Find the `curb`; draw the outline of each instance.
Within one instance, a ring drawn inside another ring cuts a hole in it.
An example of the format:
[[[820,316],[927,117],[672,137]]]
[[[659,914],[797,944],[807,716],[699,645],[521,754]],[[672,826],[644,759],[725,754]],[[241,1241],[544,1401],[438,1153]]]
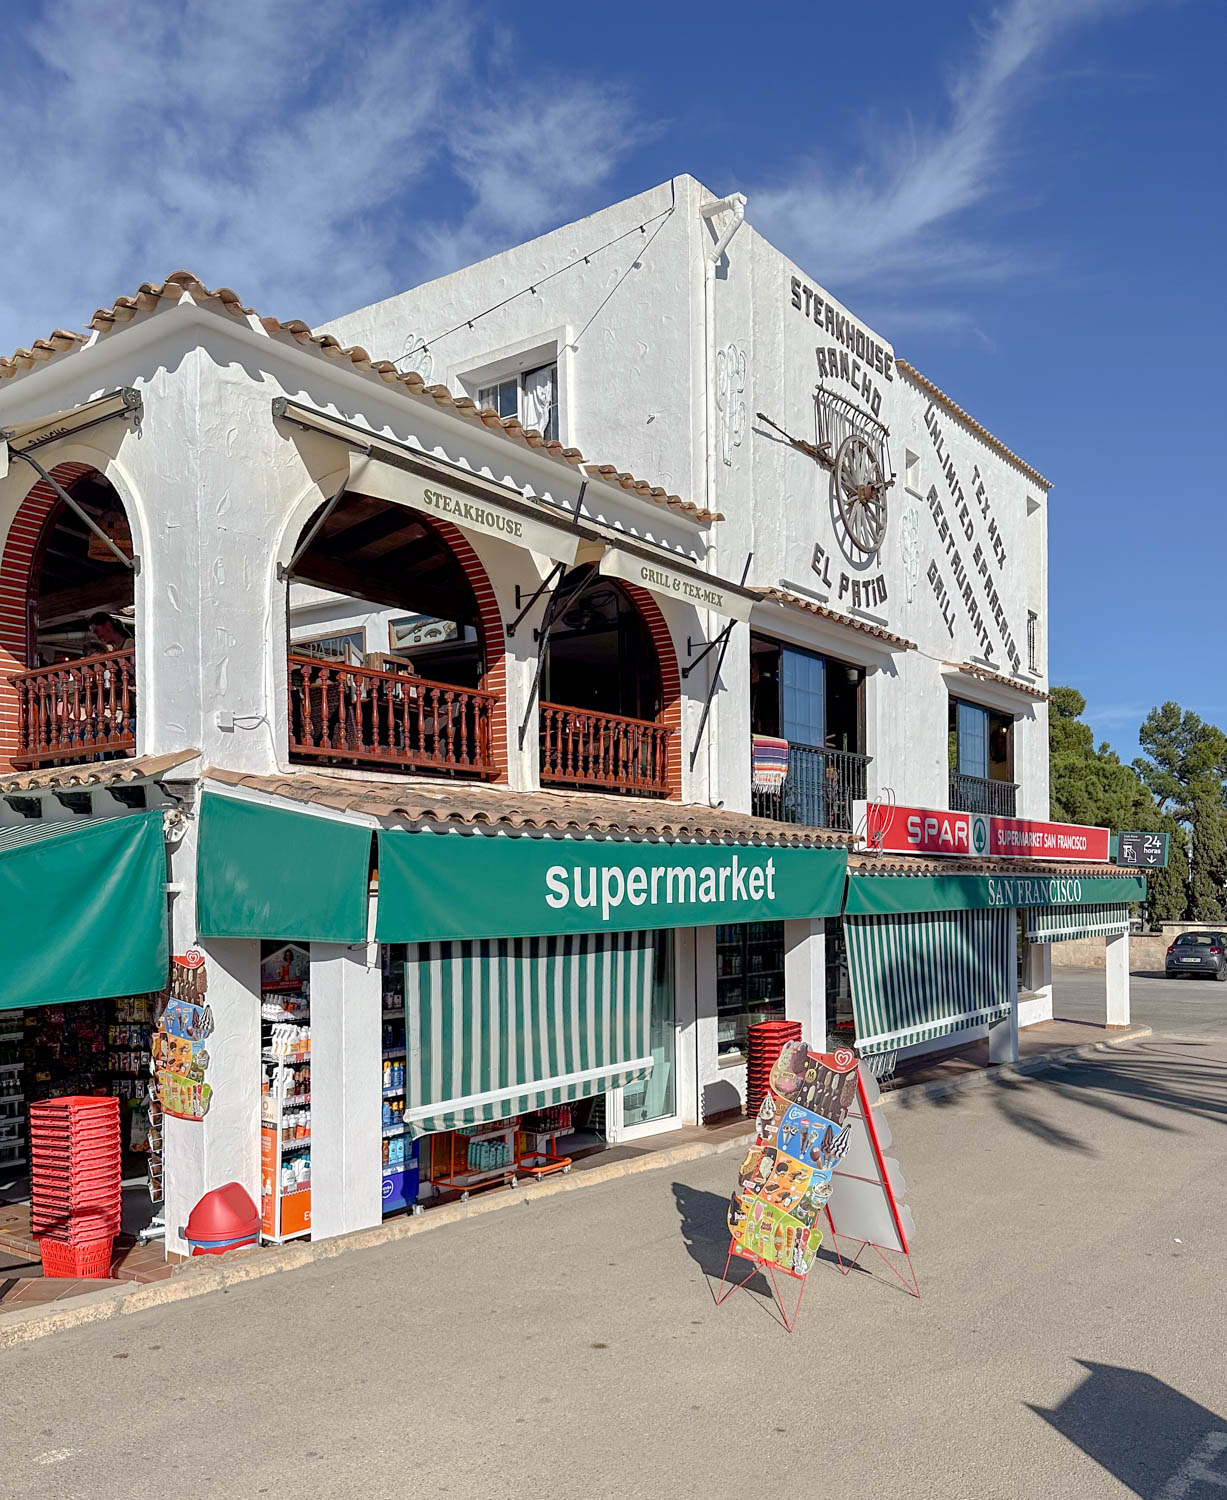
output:
[[[234,1252],[208,1266],[198,1259],[163,1281],[110,1288],[76,1297],[63,1306],[0,1314],[0,1350],[12,1348],[48,1335],[226,1289],[275,1274],[324,1261],[352,1251],[378,1247],[468,1219],[650,1171],[743,1149],[753,1138],[753,1132],[717,1142],[694,1142],[522,1186],[507,1192],[484,1195],[346,1234],[317,1242],[294,1243],[272,1251]]]
[[[359,1250],[375,1248],[465,1220],[647,1172],[745,1149],[755,1139],[752,1128],[747,1133],[715,1142],[696,1141],[517,1188],[507,1192],[484,1195],[317,1242],[298,1242],[270,1251],[234,1252],[223,1258],[189,1262],[169,1278],[158,1282],[110,1288],[76,1297],[64,1306],[0,1314],[0,1350],[13,1348],[51,1334],[216,1292]],[[1091,1056],[1153,1034],[1150,1027],[1139,1027],[1114,1040],[1061,1049],[1019,1064],[981,1069],[957,1079],[917,1085],[882,1094],[881,1105],[933,1099],[996,1082],[1023,1078],[1078,1057]]]

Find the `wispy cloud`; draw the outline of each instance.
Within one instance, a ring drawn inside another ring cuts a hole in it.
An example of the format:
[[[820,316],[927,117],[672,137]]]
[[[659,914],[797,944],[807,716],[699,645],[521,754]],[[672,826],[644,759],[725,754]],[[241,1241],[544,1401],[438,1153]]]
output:
[[[969,58],[950,75],[942,117],[926,124],[909,117],[891,128],[879,120],[858,164],[811,156],[789,172],[786,185],[761,184],[753,190],[754,220],[778,243],[833,289],[872,286],[879,293],[894,286],[914,291],[971,279],[1004,279],[1032,268],[1015,249],[985,237],[969,222],[970,211],[986,203],[1008,186],[1013,159],[1013,130],[1042,76],[1041,62],[1057,41],[1077,26],[1127,12],[1146,0],[1006,0],[979,29]]]
[[[236,290],[263,310],[321,320],[552,226],[573,211],[596,207],[604,184],[637,140],[630,100],[613,86],[580,76],[540,79],[507,37],[479,25],[480,13],[448,3],[387,6],[338,0],[287,6],[283,0],[197,0],[179,7],[156,0],[55,0],[24,26],[9,27],[0,78],[7,100],[0,142],[4,276],[0,279],[0,349],[6,351],[65,322],[82,322],[98,304],[181,265]],[[514,74],[516,88],[491,88],[484,73]],[[549,100],[543,110],[523,107],[529,98]]]

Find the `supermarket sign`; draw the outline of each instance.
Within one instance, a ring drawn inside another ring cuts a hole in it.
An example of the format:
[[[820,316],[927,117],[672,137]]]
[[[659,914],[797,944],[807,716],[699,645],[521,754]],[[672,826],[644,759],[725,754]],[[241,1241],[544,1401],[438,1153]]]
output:
[[[1107,864],[1110,856],[1110,830],[1102,828],[924,808],[858,803],[857,822],[864,820],[866,848],[873,851],[971,858],[1027,858]]]

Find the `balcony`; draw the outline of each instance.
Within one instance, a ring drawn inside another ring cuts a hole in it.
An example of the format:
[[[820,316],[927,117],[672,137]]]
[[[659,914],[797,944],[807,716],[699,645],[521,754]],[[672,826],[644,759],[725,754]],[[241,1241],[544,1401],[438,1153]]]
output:
[[[788,749],[788,771],[782,786],[768,790],[755,789],[752,793],[752,810],[754,815],[782,822],[849,832],[853,830],[853,803],[866,798],[867,768],[872,758],[852,752],[822,749],[791,743]]]
[[[355,667],[309,655],[288,655],[290,759],[404,771],[442,772],[486,778],[497,774],[492,752],[494,714],[500,710],[500,700],[492,693],[426,680],[404,672]]]
[[[616,715],[596,713],[545,702],[540,703],[540,777],[542,784],[592,787],[603,791],[665,797],[670,793],[667,770],[669,740],[673,730],[655,723]]]
[[[951,810],[1013,818],[1016,814],[1016,799],[1017,785],[1013,783],[966,775],[952,770],[949,774],[949,805]]]
[[[122,650],[98,654],[15,674],[10,678],[18,697],[18,747],[12,758],[15,767],[29,769],[78,761],[106,759],[136,752],[135,649],[129,646]]]

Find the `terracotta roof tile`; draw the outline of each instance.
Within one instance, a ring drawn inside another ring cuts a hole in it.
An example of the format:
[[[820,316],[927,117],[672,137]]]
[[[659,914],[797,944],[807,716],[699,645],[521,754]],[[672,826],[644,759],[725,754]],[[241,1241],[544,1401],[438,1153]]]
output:
[[[84,790],[162,778],[169,772],[199,758],[199,751],[193,748],[155,756],[133,757],[101,762],[85,762],[74,765],[0,774],[0,795],[52,790]]]
[[[1040,701],[1048,701],[1049,693],[1033,684],[1020,679],[1001,674],[972,662],[950,663],[959,671],[987,682],[996,683],[1017,691]]]
[[[671,802],[606,795],[548,791],[520,792],[483,785],[420,778],[372,779],[307,772],[266,776],[252,775],[210,767],[203,775],[215,782],[274,796],[421,826],[532,833],[596,835],[640,841],[753,844],[798,847],[848,847],[852,835],[772,821],[744,814]]]
[[[935,384],[904,360],[896,357],[895,364],[897,369],[919,386],[946,410],[956,417],[992,449],[1017,467],[1046,491],[1052,489],[1052,484],[984,427]]]
[[[605,481],[641,495],[703,527],[724,519],[723,515],[646,484],[608,464],[587,463],[579,449],[565,448],[532,429],[525,429],[516,418],[501,418],[490,408],[479,408],[467,397],[453,397],[445,385],[428,386],[416,372],[400,372],[389,360],[374,360],[362,346],[344,346],[331,334],[316,335],[308,324],[297,318],[285,321],[259,315],[228,288],[209,289],[190,271],[175,271],[162,283],[144,282],[135,297],[118,297],[109,308],[96,309],[89,326],[101,336],[137,315],[179,301],[186,293],[196,301],[218,303],[228,313],[245,321],[255,317],[270,338],[287,337],[304,347],[312,346],[323,357],[348,361],[354,368],[418,398],[430,400],[530,448],[545,451],[558,462],[592,468]],[[11,357],[0,357],[0,380],[13,377],[57,355],[89,343],[89,335],[58,330],[47,340],[37,340],[30,349],[18,349]]]
[[[832,622],[874,637],[901,650],[916,650],[916,644],[870,621],[861,620],[830,609],[819,602],[778,587],[752,587],[751,591],[764,599],[785,606],[799,609]]]
[[[1017,876],[1022,875],[1128,878],[1139,874],[1138,870],[1107,864],[1089,864],[1018,859],[961,859],[873,853],[862,849],[849,856],[849,874],[860,877],[887,876],[911,876],[922,877],[958,874]]]

